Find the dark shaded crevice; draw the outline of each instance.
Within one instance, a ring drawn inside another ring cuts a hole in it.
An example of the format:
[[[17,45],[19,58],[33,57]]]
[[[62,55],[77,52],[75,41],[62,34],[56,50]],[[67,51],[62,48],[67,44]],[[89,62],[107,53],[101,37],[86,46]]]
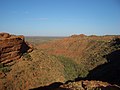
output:
[[[22,54],[27,52],[30,48],[26,43],[27,42],[23,41],[20,51]]]
[[[116,86],[109,86],[105,87],[101,86],[103,87],[97,87],[101,89],[99,90],[120,90],[120,88]],[[97,88],[95,89],[97,90]]]
[[[91,80],[98,80],[108,82],[112,84],[116,84],[120,85],[120,50],[117,50],[105,56],[108,61],[109,62],[102,65],[97,66],[97,67],[90,71],[86,78],[86,79]]]
[[[75,81],[86,80],[96,80],[106,82],[113,84],[115,84],[120,85],[120,50],[115,50],[117,51],[114,51],[109,54],[104,56],[107,60],[108,62],[104,64],[100,65],[93,69],[94,70],[89,71],[89,73],[85,78],[79,77],[75,79]]]
[[[82,80],[82,87],[84,90],[88,90],[87,89],[84,84]]]
[[[28,90],[53,90],[57,88],[64,83],[59,82],[55,82],[47,86],[42,86],[37,88],[31,89]],[[60,88],[62,89],[58,89],[61,90],[67,90],[69,89]]]

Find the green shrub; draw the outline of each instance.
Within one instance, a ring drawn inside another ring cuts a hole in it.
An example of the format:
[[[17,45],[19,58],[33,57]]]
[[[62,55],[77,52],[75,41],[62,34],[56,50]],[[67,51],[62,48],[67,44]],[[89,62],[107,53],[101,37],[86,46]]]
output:
[[[4,72],[5,73],[10,72],[11,68],[10,70],[10,67],[5,67],[1,69],[3,73]]]
[[[3,63],[0,63],[0,68],[3,68],[4,67]]]
[[[0,71],[1,71],[5,73],[9,72],[11,69],[9,66],[4,66],[4,64],[0,63]]]
[[[88,74],[87,73],[84,69],[82,71],[82,65],[77,64],[77,63],[70,58],[63,56],[56,56],[60,62],[64,65],[64,75],[66,79],[66,81],[69,80],[74,80],[76,78],[80,77],[84,77]]]
[[[32,60],[32,58],[30,54],[28,53],[24,53],[23,56],[23,60],[33,61]]]

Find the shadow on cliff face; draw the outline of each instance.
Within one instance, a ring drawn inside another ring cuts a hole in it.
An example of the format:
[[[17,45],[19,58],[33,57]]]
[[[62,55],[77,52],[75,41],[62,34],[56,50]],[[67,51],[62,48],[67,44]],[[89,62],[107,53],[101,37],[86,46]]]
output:
[[[120,90],[120,88],[116,86],[108,86],[106,87],[98,87],[99,89],[98,90]],[[96,90],[98,89],[94,89]]]
[[[97,67],[90,71],[86,78],[86,79],[91,80],[98,80],[108,82],[112,84],[116,84],[120,85],[120,50],[117,50],[113,52],[105,56],[105,57],[108,61],[109,62],[102,65],[97,66]]]
[[[58,88],[59,86],[63,84],[64,83],[59,82],[55,82],[47,86],[37,87],[39,88],[29,89],[30,90],[54,90]],[[57,90],[67,90],[69,89],[60,88]]]
[[[89,71],[89,75],[88,73],[87,77],[83,78],[79,77],[75,79],[75,81],[86,80],[97,80],[107,82],[112,84],[116,84],[120,85],[120,50],[117,48],[120,48],[120,39],[118,38],[116,38],[110,42],[110,47],[114,47],[118,49],[104,56],[103,57],[107,59],[107,63],[100,65],[93,69],[94,70]]]
[[[30,48],[26,43],[25,40],[22,44],[20,51],[22,54],[27,52]]]

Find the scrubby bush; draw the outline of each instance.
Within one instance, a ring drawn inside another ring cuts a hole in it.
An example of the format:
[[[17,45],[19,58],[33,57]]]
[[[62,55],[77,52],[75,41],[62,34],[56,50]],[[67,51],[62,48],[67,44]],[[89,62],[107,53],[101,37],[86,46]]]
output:
[[[9,66],[4,66],[4,64],[0,63],[0,71],[4,72],[5,73],[9,72],[11,70]]]
[[[32,58],[30,54],[28,53],[24,53],[23,56],[23,60],[33,61],[32,60]]]
[[[66,81],[69,80],[74,80],[76,78],[81,77],[85,77],[87,74],[87,70],[86,72],[83,66],[84,65],[80,65],[75,62],[75,61],[70,58],[63,56],[56,56],[60,62],[64,65],[64,75],[66,79]]]

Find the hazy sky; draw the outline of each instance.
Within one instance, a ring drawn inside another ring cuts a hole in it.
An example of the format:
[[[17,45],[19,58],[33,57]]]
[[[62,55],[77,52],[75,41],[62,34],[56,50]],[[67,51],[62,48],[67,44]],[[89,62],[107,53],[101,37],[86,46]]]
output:
[[[74,34],[81,34],[81,33],[89,35],[94,34],[100,35],[111,34],[120,34],[120,0],[0,0],[0,32],[8,32],[14,34],[32,35],[49,36],[68,36]]]

